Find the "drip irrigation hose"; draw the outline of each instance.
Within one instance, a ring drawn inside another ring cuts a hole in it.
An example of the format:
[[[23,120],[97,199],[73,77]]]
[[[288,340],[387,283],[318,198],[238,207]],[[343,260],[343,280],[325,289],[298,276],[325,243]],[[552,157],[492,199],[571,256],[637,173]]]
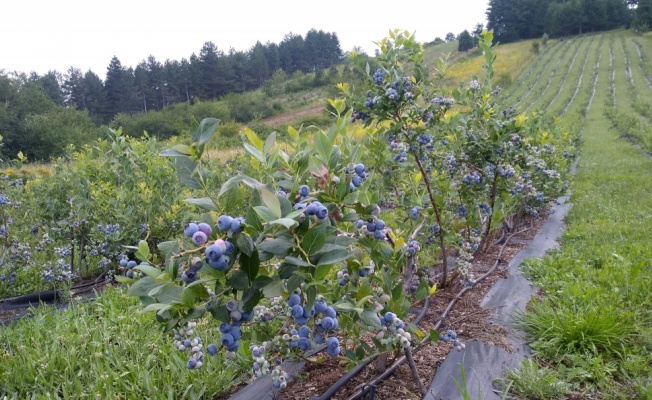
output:
[[[347,400],[353,400],[360,399],[368,393],[370,387],[376,388],[385,380],[392,375],[395,370],[407,360],[404,354],[392,364],[389,368],[372,380],[358,387],[359,391],[348,398]],[[507,245],[514,236],[532,228],[526,228],[510,235],[502,246],[496,257],[496,260],[492,268],[476,280],[476,283],[486,279],[497,267],[500,263],[502,254]],[[461,296],[473,288],[467,286],[461,290],[449,304],[433,328],[433,329],[438,330],[445,318],[450,312]],[[339,389],[339,385],[335,390],[331,390],[339,381],[318,398],[312,400],[325,400],[331,397],[325,397],[327,393],[331,396]],[[414,352],[422,348],[430,339],[426,337],[415,347]],[[350,372],[355,371],[359,372],[358,367]],[[372,360],[364,364],[368,365]],[[352,375],[347,381],[353,377]]]
[[[343,376],[318,397],[312,397],[311,400],[329,400],[339,389],[345,385],[354,377],[377,358],[379,355],[375,355],[365,360]],[[429,298],[426,298],[423,306],[420,312],[412,323],[417,324],[421,322],[425,316],[429,307]],[[375,391],[376,385],[372,384],[365,386],[366,393],[370,391]]]

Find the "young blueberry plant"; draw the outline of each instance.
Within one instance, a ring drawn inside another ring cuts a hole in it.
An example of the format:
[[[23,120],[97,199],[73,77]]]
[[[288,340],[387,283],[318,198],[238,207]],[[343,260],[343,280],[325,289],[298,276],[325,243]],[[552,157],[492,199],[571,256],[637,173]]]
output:
[[[406,213],[404,228],[412,228],[422,220],[424,224],[421,234],[427,236],[426,243],[438,245],[441,275],[440,286],[446,286],[454,282],[453,277],[460,276],[460,282],[472,284],[474,280],[469,270],[474,256],[481,251],[492,233],[512,216],[526,213],[535,214],[563,190],[562,174],[568,166],[567,159],[559,154],[573,154],[568,135],[538,116],[517,115],[514,110],[500,107],[499,90],[493,86],[493,64],[496,56],[492,46],[493,32],[485,31],[479,38],[479,46],[483,53],[484,80],[476,78],[450,91],[439,86],[436,79],[443,76],[445,65],[440,62],[436,76],[431,77],[424,63],[423,47],[409,33],[396,30],[379,42],[378,69],[372,71],[362,56],[353,54],[353,60],[368,80],[364,88],[353,88],[347,84],[339,85],[353,111],[353,119],[376,131],[376,135],[367,139],[365,145],[381,154],[375,167],[384,170],[385,197]],[[454,268],[448,264],[452,253],[458,253]]]
[[[130,294],[141,297],[146,305],[169,330],[179,329],[208,314],[221,321],[218,340],[206,347],[209,356],[223,350],[229,359],[241,354],[250,357],[252,378],[271,374],[275,387],[286,387],[286,377],[280,366],[285,359],[298,357],[320,362],[326,357],[341,357],[351,366],[372,355],[405,349],[425,334],[409,323],[407,311],[412,304],[404,288],[415,286],[411,279],[408,285],[403,284],[405,266],[416,259],[420,245],[403,230],[385,222],[379,203],[380,195],[373,182],[382,178],[365,160],[374,158],[372,152],[360,146],[351,127],[352,112],[346,112],[345,100],[330,100],[338,120],[329,131],[289,129],[287,138],[281,141],[274,132],[264,140],[247,128],[243,135],[249,164],[212,193],[203,180],[207,169],[201,155],[216,126],[215,120],[204,120],[193,134],[191,146],[173,148],[162,152],[187,172],[187,165],[194,165],[194,171],[183,177],[196,183],[205,196],[186,200],[202,209],[203,213],[179,228],[179,239],[160,243],[154,252],[143,241],[133,248],[138,265],[126,261],[125,268],[144,275],[131,283]],[[433,292],[426,279],[418,282],[413,301],[422,300]],[[194,368],[204,362],[202,346],[191,359]],[[184,338],[175,338],[175,345],[187,348]]]

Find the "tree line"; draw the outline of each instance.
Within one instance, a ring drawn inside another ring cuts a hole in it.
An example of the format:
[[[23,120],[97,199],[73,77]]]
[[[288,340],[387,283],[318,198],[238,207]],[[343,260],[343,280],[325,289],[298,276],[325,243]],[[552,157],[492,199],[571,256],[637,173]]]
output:
[[[198,99],[205,100],[216,99],[229,93],[239,93],[259,88],[279,69],[289,75],[297,71],[308,72],[323,70],[341,61],[343,55],[337,34],[312,29],[304,36],[288,32],[279,44],[269,42],[265,44],[258,42],[247,51],[238,51],[232,48],[226,52],[221,50],[212,42],[206,42],[197,54],[193,53],[188,59],[159,61],[151,55],[134,67],[124,66],[116,55],[110,60],[104,81],[91,70],[84,72],[73,66],[64,74],[52,70],[43,76],[33,73],[27,79],[32,82],[40,82],[48,96],[57,104],[74,107],[78,110],[87,110],[92,119],[98,124],[107,123],[118,113],[146,112],[161,109],[169,105],[183,102],[192,103]]]
[[[581,34],[590,32],[615,29],[628,26],[637,15],[636,1],[628,0],[490,0],[487,10],[487,29],[493,29],[497,40],[504,43],[525,39],[541,37],[545,33],[552,37]],[[652,0],[640,0],[640,3],[652,2]]]

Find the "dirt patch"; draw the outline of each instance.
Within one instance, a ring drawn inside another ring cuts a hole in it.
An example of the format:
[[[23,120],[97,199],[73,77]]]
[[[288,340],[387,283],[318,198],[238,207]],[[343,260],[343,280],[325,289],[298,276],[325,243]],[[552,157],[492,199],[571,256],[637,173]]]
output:
[[[318,117],[322,115],[325,110],[325,105],[317,105],[309,108],[293,111],[291,112],[278,114],[261,120],[262,123],[267,126],[277,126],[281,125],[286,124],[310,117]]]

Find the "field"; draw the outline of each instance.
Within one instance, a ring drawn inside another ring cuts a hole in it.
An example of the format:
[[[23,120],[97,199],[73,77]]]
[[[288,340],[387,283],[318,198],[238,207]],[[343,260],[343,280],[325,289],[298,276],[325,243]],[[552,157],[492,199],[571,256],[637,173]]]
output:
[[[48,166],[13,166],[5,171],[3,207],[2,257],[14,269],[3,270],[0,288],[3,298],[55,287],[72,301],[64,312],[45,305],[33,310],[27,317],[0,328],[0,395],[9,398],[217,398],[251,377],[252,349],[242,345],[203,360],[203,368],[195,370],[168,331],[163,333],[153,313],[143,313],[136,297],[126,295],[128,285],[169,327],[204,314],[194,307],[210,295],[202,283],[189,285],[175,304],[164,304],[160,292],[178,295],[170,282],[178,281],[193,252],[189,237],[181,242],[182,263],[170,268],[171,243],[189,221],[215,221],[225,208],[239,211],[250,224],[257,212],[265,232],[301,233],[315,241],[286,247],[280,241],[263,248],[262,255],[286,255],[291,247],[301,252],[291,254],[294,269],[322,265],[320,279],[291,271],[281,282],[273,268],[251,255],[241,256],[238,276],[202,269],[212,281],[228,282],[241,302],[263,283],[287,299],[294,288],[313,304],[318,291],[339,300],[338,314],[358,308],[359,317],[340,318],[345,337],[358,339],[369,331],[359,329],[373,308],[365,303],[376,288],[362,280],[369,270],[353,280],[341,269],[329,269],[350,257],[336,239],[329,242],[319,224],[295,224],[292,206],[243,178],[242,182],[261,191],[250,199],[228,179],[246,173],[258,178],[273,177],[274,182],[308,180],[326,188],[319,199],[346,207],[357,203],[384,205],[370,220],[397,227],[393,241],[425,240],[424,227],[406,217],[408,210],[429,195],[438,226],[462,232],[426,246],[423,241],[418,251],[423,264],[438,266],[436,279],[421,275],[404,295],[393,280],[388,308],[399,313],[430,298],[431,312],[413,336],[445,332],[437,315],[469,280],[461,266],[450,271],[466,282],[447,282],[437,243],[471,253],[467,243],[485,244],[483,235],[472,236],[471,226],[491,226],[491,218],[467,216],[465,206],[478,204],[486,192],[464,190],[476,169],[459,171],[466,183],[435,175],[432,185],[451,191],[451,198],[434,193],[418,161],[419,170],[392,166],[389,159],[399,150],[383,150],[378,138],[384,126],[364,128],[340,118],[328,132],[310,128],[288,131],[286,143],[272,135],[260,138],[250,131],[244,132],[246,151],[221,152],[215,144],[186,146],[180,137],[171,143],[125,138],[119,134]],[[509,120],[514,131],[527,126],[534,142],[558,147],[559,154],[545,155],[547,175],[555,166],[572,171],[569,200],[572,205],[559,249],[540,259],[529,260],[522,268],[540,291],[516,321],[532,348],[535,362],[524,361],[519,369],[504,372],[501,377],[512,398],[535,399],[566,398],[615,399],[652,398],[652,247],[648,238],[652,225],[652,127],[652,36],[613,31],[548,41],[535,56],[531,41],[495,47],[494,79],[504,86],[491,107],[468,86],[475,76],[483,83],[482,51],[453,55],[445,79],[448,88],[463,82],[468,109],[445,110],[438,121],[452,142],[469,139],[460,133],[465,115]],[[348,161],[375,154],[364,163],[370,171],[384,171],[356,188],[332,189],[311,163],[302,161],[302,148],[347,180]],[[324,116],[326,90],[285,99],[283,108],[295,110],[261,122],[276,127]],[[508,210],[523,213],[538,204],[496,185],[487,202],[504,204],[490,233],[510,235]],[[405,263],[404,250],[393,252],[361,240],[359,262],[346,264],[351,274],[387,262]],[[124,284],[108,288],[89,303],[76,297],[68,273],[90,280],[120,275]],[[423,398],[406,369],[379,389],[375,398],[395,398],[391,388],[406,384],[400,398]],[[367,357],[365,351],[342,338],[341,362],[325,362],[327,368],[340,374]],[[203,317],[188,338],[200,337],[203,344],[224,342],[219,321]],[[434,337],[423,356],[414,355],[423,374],[425,363],[436,364],[450,349]],[[426,63],[431,71],[437,58],[453,51],[451,43],[426,47]],[[137,286],[138,273],[126,268],[127,259],[164,266],[162,270],[139,264],[140,276],[152,280]],[[451,319],[462,325],[466,314],[482,313],[476,305],[463,303]],[[543,181],[550,199],[567,188],[559,181]],[[275,164],[283,157],[302,174],[288,177]],[[269,333],[243,330],[243,342],[255,342]],[[192,136],[196,144],[205,139],[210,128],[199,125]],[[401,270],[395,275],[377,273],[379,287],[390,279],[404,279]],[[294,385],[279,392],[280,398],[301,398]],[[296,382],[303,386],[321,372],[312,368]],[[230,318],[224,304],[209,299],[208,303]],[[395,188],[395,193],[380,196],[374,186]],[[339,224],[340,235],[353,228],[353,220]],[[328,262],[317,248],[326,245],[332,250]],[[167,310],[178,308],[185,318],[172,319]],[[217,284],[214,291],[229,297],[230,289]],[[472,320],[478,332],[486,328],[486,321]],[[361,379],[344,390],[350,394],[365,381]],[[404,171],[407,178],[393,183],[391,177]],[[462,336],[462,340],[486,339],[481,334]],[[350,305],[343,305],[351,289],[356,292]],[[264,321],[262,325],[282,331],[286,328]],[[345,106],[334,101],[329,105],[338,112]],[[367,370],[361,376],[371,380],[376,372]],[[420,375],[426,388],[433,377]],[[239,237],[235,228],[224,239]],[[329,387],[322,381],[317,389],[321,393]],[[434,157],[446,165],[444,152]],[[278,264],[279,276],[289,264]],[[531,166],[523,160],[521,173]],[[161,151],[176,161],[169,164]],[[333,289],[320,280],[335,282]],[[238,248],[250,246],[238,240]]]

